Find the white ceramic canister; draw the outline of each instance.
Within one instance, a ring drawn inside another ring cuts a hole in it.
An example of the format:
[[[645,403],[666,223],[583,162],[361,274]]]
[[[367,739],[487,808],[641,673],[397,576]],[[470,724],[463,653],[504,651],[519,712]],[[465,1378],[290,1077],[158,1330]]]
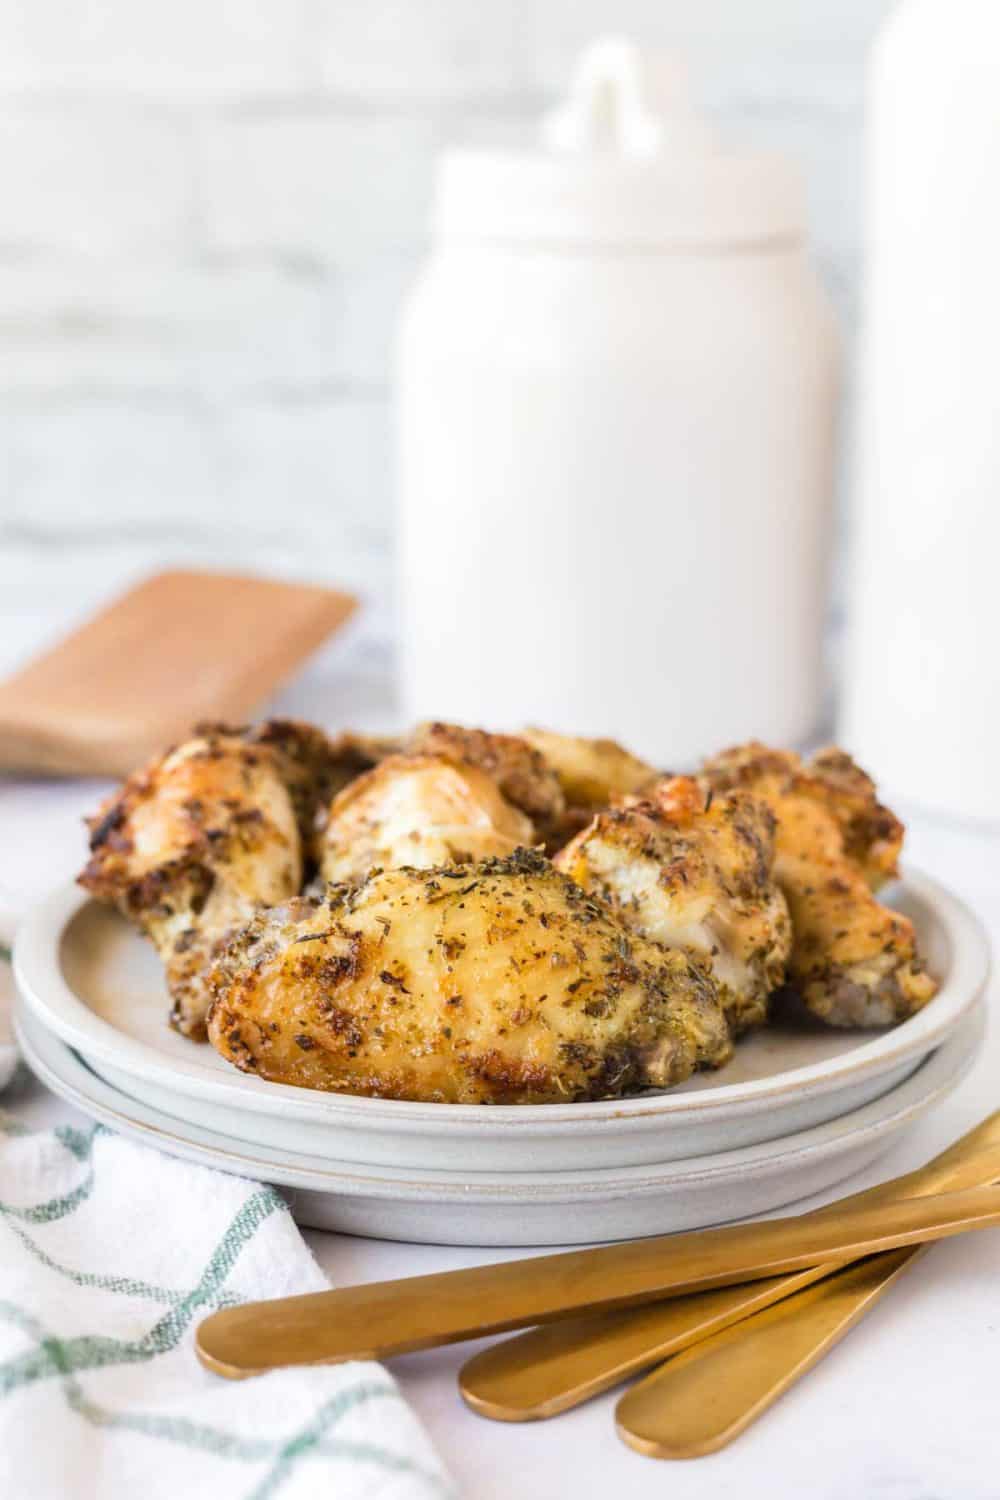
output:
[[[661,764],[678,765],[751,734],[793,744],[815,727],[823,696],[822,645],[839,349],[834,321],[805,251],[801,182],[780,156],[722,150],[692,110],[675,64],[642,57],[628,44],[604,41],[584,54],[567,104],[543,123],[543,147],[531,152],[455,150],[443,159],[437,184],[432,252],[406,307],[397,351],[402,679],[405,711],[505,729],[535,723],[578,734],[612,735]]]
[[[853,533],[852,587],[841,737],[877,774],[890,795],[954,814],[1000,820],[1000,782],[996,749],[1000,733],[1000,110],[1000,7],[992,0],[908,0],[891,15],[872,52],[868,90],[867,265],[861,392],[860,451]]]

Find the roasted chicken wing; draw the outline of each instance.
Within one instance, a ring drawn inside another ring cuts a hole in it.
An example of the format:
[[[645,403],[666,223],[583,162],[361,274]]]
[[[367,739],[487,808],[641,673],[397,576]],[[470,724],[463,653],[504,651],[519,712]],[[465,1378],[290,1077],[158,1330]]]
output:
[[[538,752],[519,738],[435,722],[421,725],[401,742],[406,750],[384,756],[368,771],[345,786],[330,806],[322,841],[320,872],[325,881],[356,883],[377,867],[413,866],[423,868],[509,854],[519,846],[531,846],[544,838],[543,830],[562,814],[564,803],[559,781]]]
[[[309,725],[274,720],[251,729],[209,724],[131,777],[90,822],[91,857],[79,880],[96,898],[114,905],[151,938],[163,958],[176,1027],[261,1077],[335,1091],[450,1102],[534,1102],[613,1097],[644,1087],[666,1087],[728,1059],[733,1036],[766,1020],[770,994],[787,980],[815,1015],[836,1026],[880,1026],[903,1020],[934,995],[908,920],[880,904],[872,892],[895,872],[903,831],[867,776],[841,750],[824,750],[809,761],[753,743],[714,757],[697,777],[663,777],[617,744],[532,730],[513,737],[432,721],[395,740],[328,735]]]
[[[904,836],[903,825],[893,812],[878,801],[875,783],[845,752],[835,747],[826,747],[812,757],[799,780],[801,790],[821,805],[837,822],[842,837],[844,854],[862,872],[873,891],[896,875]]]
[[[805,764],[794,754],[753,743],[727,751],[706,763],[702,777],[705,786],[723,793],[739,787],[768,803],[777,820],[775,875],[788,900],[794,933],[788,978],[809,1009],[829,1024],[846,1027],[877,1027],[899,1022],[922,1007],[934,995],[936,986],[917,953],[914,928],[908,919],[877,902],[871,888],[894,873],[903,831],[896,817],[878,802],[873,783],[841,750],[824,751]]]
[[[766,806],[744,792],[709,794],[692,778],[676,776],[656,783],[644,800],[629,799],[624,806],[601,813],[555,857],[555,864],[584,888],[617,910],[631,929],[668,948],[680,948],[711,969],[730,1025],[737,1034],[766,1020],[770,993],[783,982],[792,939],[787,904],[773,877],[775,817]]]
[[[303,845],[325,785],[317,763],[323,761],[321,732],[289,722],[274,722],[249,732],[211,725],[129,778],[89,822],[91,857],[79,881],[95,897],[115,906],[151,938],[164,960],[176,1027],[191,1037],[203,1037],[209,1000],[204,977],[216,943],[260,908],[286,901],[300,891],[304,873]]]
[[[523,738],[542,755],[557,777],[563,794],[564,810],[547,823],[542,832],[547,853],[554,854],[591,821],[594,814],[626,796],[640,793],[657,779],[660,773],[616,742],[609,739],[576,738],[537,728],[523,730]]]
[[[211,975],[210,1039],[225,1058],[263,1078],[327,1090],[404,1099],[466,1103],[536,1103],[617,1096],[640,1087],[676,1084],[700,1067],[720,1065],[730,1053],[729,1031],[710,974],[683,954],[646,942],[535,851],[521,850],[510,857],[430,870],[398,869],[375,873],[359,888],[336,887],[320,902],[297,901],[257,916],[227,946]]]
[[[542,755],[557,777],[568,806],[595,809],[606,807],[616,798],[641,792],[659,777],[659,772],[613,740],[577,738],[534,727],[522,731],[524,740]]]
[[[563,813],[565,801],[558,777],[544,755],[529,743],[526,737],[492,733],[436,721],[432,721],[418,726],[406,739],[405,748],[410,754],[441,755],[479,769],[491,777],[507,801],[525,813],[541,829]]]
[[[424,868],[511,853],[519,845],[532,845],[536,834],[530,819],[502,795],[493,777],[471,765],[449,760],[442,755],[392,755],[345,787],[333,801],[325,827],[320,867],[321,878],[332,883],[358,883],[374,868],[409,866]]]
[[[265,745],[274,750],[279,773],[291,796],[301,837],[306,873],[311,874],[318,864],[322,845],[321,838],[326,811],[334,794],[370,764],[368,742],[361,737],[345,734],[332,741],[320,728],[300,721],[275,719],[235,732],[249,743]],[[210,726],[223,735],[235,733],[224,725]],[[208,726],[199,726],[203,734]]]

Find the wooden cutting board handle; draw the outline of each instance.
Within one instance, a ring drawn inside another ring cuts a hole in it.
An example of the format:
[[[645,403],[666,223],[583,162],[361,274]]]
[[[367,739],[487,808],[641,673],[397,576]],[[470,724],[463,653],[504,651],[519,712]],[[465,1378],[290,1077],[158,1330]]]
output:
[[[333,590],[237,575],[181,570],[158,573],[124,594],[67,638],[0,685],[0,765],[1,769],[50,774],[124,775],[188,732],[198,720],[242,721],[355,610],[356,599]]]

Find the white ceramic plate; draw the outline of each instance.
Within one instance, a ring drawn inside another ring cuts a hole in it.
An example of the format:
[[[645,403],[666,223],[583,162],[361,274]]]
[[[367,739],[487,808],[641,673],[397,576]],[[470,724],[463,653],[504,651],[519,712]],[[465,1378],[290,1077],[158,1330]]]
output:
[[[306,1154],[246,1144],[131,1099],[104,1081],[21,1002],[15,1019],[26,1061],[52,1090],[115,1129],[183,1158],[274,1184],[286,1191],[298,1221],[313,1227],[395,1240],[462,1245],[545,1245],[599,1242],[681,1230],[761,1213],[823,1190],[868,1165],[960,1081],[976,1056],[984,1035],[984,1007],[977,1007],[951,1038],[890,1092],[849,1115],[782,1140],[679,1163],[559,1173],[412,1171],[341,1164]]]
[[[621,1100],[543,1106],[474,1106],[412,1103],[321,1093],[241,1075],[207,1046],[193,1044],[167,1027],[168,1005],[160,962],[150,945],[118,916],[92,902],[74,886],[59,889],[28,916],[18,933],[14,962],[19,989],[31,1011],[117,1089],[145,1102],[176,1112],[176,1095],[186,1096],[185,1114],[202,1126],[262,1145],[315,1153],[337,1161],[419,1169],[564,1171],[680,1160],[781,1138],[857,1109],[894,1087],[960,1024],[985,986],[989,951],[981,927],[961,902],[934,881],[910,872],[893,893],[893,903],[913,917],[940,991],[920,1014],[887,1033],[846,1032],[823,1028],[768,1028],[741,1042],[730,1065],[673,1090]]]

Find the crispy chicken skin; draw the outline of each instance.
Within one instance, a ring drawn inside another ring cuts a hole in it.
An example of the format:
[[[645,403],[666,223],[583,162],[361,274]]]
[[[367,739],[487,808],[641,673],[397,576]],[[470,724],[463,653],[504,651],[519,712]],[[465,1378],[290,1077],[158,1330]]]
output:
[[[441,722],[432,721],[418,726],[407,739],[405,748],[410,754],[441,755],[479,769],[492,778],[505,798],[542,828],[563,814],[565,801],[558,777],[542,753],[523,737],[492,733]]]
[[[129,778],[89,822],[91,858],[79,879],[92,896],[116,907],[150,937],[163,958],[173,1006],[172,1021],[186,1035],[203,1039],[209,998],[204,978],[214,946],[258,909],[286,901],[300,890],[303,877],[303,829],[310,825],[314,810],[304,767],[320,751],[319,732],[288,722],[274,722],[249,732],[211,724]]]
[[[535,836],[550,853],[562,846],[596,811],[622,795],[634,793],[655,781],[660,773],[612,740],[574,738],[539,729],[528,729],[517,735],[492,733],[442,721],[427,721],[398,737],[375,738],[344,734],[334,742],[341,778],[333,789],[338,791],[391,756],[439,756],[480,770],[493,779],[506,800],[531,818]]]
[[[374,868],[409,866],[424,868],[509,854],[520,845],[531,846],[545,837],[541,830],[563,814],[564,802],[558,780],[539,753],[521,739],[433,721],[419,726],[401,742],[406,749],[380,758],[377,764],[342,789],[330,805],[322,841],[320,875],[328,882],[358,883]]]
[[[743,791],[710,795],[691,777],[674,777],[655,783],[644,800],[626,799],[626,805],[601,813],[555,857],[555,864],[589,892],[614,908],[634,931],[669,948],[680,948],[709,967],[717,984],[725,1012],[735,1034],[766,1021],[770,993],[782,983],[792,940],[787,904],[773,877],[775,818],[766,806]]]
[[[615,1097],[646,1087],[667,1087],[728,1060],[734,1036],[766,1021],[771,993],[787,981],[814,1015],[835,1026],[885,1026],[906,1019],[935,994],[907,918],[880,905],[873,892],[895,873],[904,830],[865,773],[840,749],[822,750],[809,761],[753,742],[708,760],[697,777],[666,777],[611,741],[575,739],[534,728],[517,737],[431,721],[398,738],[336,737],[295,721],[274,720],[246,729],[211,723],[131,776],[89,822],[91,855],[79,881],[94,897],[116,907],[151,939],[163,959],[175,1027],[263,1078],[327,1090],[427,1101],[527,1103]]]
[[[917,953],[914,928],[908,919],[878,903],[871,888],[894,873],[904,830],[894,815],[878,803],[872,781],[840,750],[825,750],[805,764],[794,754],[753,743],[727,751],[706,763],[702,775],[704,784],[720,793],[741,787],[767,803],[777,819],[775,875],[788,900],[794,935],[788,978],[810,1011],[833,1026],[876,1027],[897,1023],[920,1009],[937,990]]]
[[[275,719],[236,732],[249,743],[270,746],[275,752],[279,773],[291,796],[302,841],[303,854],[307,870],[318,865],[325,812],[333,795],[364,768],[365,742],[360,737],[344,735],[333,741],[318,727],[300,721]],[[234,733],[224,725],[198,727],[203,734],[209,727],[224,735]]]
[[[657,779],[660,773],[611,739],[576,738],[533,727],[523,731],[523,737],[543,756],[558,778],[565,802],[564,812],[549,821],[542,830],[546,851],[553,855],[590,822],[595,813],[626,796],[640,793]]]
[[[321,878],[330,883],[359,883],[374,868],[409,866],[425,868],[512,853],[517,846],[533,844],[535,835],[531,819],[504,798],[492,777],[476,767],[447,759],[442,754],[392,755],[348,785],[334,798],[324,832],[320,868]]]
[[[453,763],[470,767],[490,777],[507,803],[520,810],[531,822],[532,834],[521,842],[547,841],[551,829],[561,825],[565,812],[565,799],[558,777],[543,755],[523,737],[494,733],[440,721],[426,721],[401,737],[376,739],[344,734],[336,743],[343,766],[356,765],[355,776],[381,764],[384,760],[401,756],[442,757]],[[339,785],[346,786],[351,778],[348,774]]]
[[[618,797],[640,793],[659,777],[659,772],[613,740],[576,738],[531,726],[522,732],[524,740],[543,756],[556,775],[568,806],[595,809],[605,807]]]
[[[712,979],[684,955],[647,943],[533,850],[521,850],[510,857],[430,870],[403,868],[375,873],[360,888],[333,887],[322,902],[299,901],[255,916],[225,950],[211,974],[210,1040],[224,1057],[265,1079],[320,1089],[401,1099],[464,1103],[540,1103],[611,1097],[645,1086],[666,1087],[727,1059],[732,1045]]]
[[[892,811],[878,801],[875,783],[845,752],[835,747],[827,747],[814,755],[808,764],[807,773],[801,784],[837,821],[843,840],[844,854],[861,870],[873,891],[897,875],[904,834],[903,825]]]

